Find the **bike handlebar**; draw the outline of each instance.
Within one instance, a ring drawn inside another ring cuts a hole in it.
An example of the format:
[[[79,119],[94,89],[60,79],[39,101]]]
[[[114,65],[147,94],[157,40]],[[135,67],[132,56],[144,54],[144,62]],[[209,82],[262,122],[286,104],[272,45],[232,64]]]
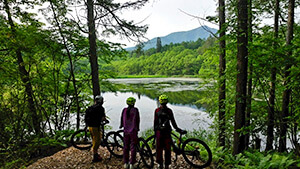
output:
[[[101,122],[101,125],[105,125],[109,123],[109,120],[105,120]]]
[[[186,130],[178,130],[180,131],[176,130],[176,133],[177,131],[180,135],[184,135],[188,133],[187,132]]]

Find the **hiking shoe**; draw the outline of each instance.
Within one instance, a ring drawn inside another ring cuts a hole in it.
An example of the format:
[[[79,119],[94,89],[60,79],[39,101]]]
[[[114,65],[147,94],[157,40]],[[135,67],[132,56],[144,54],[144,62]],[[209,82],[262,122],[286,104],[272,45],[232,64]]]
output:
[[[136,168],[134,164],[130,164],[130,165],[129,169],[135,169]]]
[[[125,163],[124,165],[124,169],[128,169],[129,168],[129,164]]]
[[[102,161],[102,157],[97,154],[94,154],[94,158],[93,158],[92,162],[98,162]]]

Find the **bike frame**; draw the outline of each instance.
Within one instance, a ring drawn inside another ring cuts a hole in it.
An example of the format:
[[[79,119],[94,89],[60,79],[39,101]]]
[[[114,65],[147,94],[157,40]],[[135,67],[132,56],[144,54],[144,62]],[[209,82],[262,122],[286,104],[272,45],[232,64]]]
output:
[[[183,134],[179,133],[180,134],[179,137],[174,133],[171,132],[171,141],[172,139],[171,144],[171,148],[173,148],[173,151],[176,155],[176,157],[174,161],[177,161],[177,157],[178,155],[182,155],[183,153],[182,149],[181,148],[184,141],[182,138]],[[179,142],[180,143],[176,144],[174,143],[174,139],[172,137],[173,134],[175,138],[178,138]],[[155,135],[153,135],[154,137],[154,141],[156,141],[156,139]],[[152,143],[155,144],[155,143],[156,142]]]
[[[175,155],[179,155],[183,153],[182,148],[181,150],[181,146],[183,142],[182,138],[182,134],[180,132],[179,135],[180,133],[179,140],[179,144],[176,145],[174,142],[174,138],[173,140],[172,135],[175,135],[176,137],[178,136],[173,133],[171,133],[171,137],[172,143],[171,141],[171,146],[173,149],[173,151],[177,154]]]
[[[108,145],[107,138],[106,139],[107,133],[105,131],[105,127],[104,126],[110,122],[105,121],[103,122],[101,122],[101,126],[100,126],[102,133],[102,135],[100,144],[103,148],[104,147]]]
[[[174,161],[177,161],[178,157],[178,155],[182,155],[186,162],[190,164],[192,166],[197,168],[201,168],[209,166],[212,160],[212,154],[210,149],[206,143],[197,138],[191,138],[183,139],[183,135],[187,133],[185,131],[184,133],[178,132],[179,136],[173,132],[171,134],[171,143],[170,145],[172,149],[176,156]],[[195,146],[192,145],[193,150],[184,150],[184,148],[191,143],[195,143],[204,148],[201,148],[208,154],[202,160],[200,157],[201,155],[199,151],[198,152],[199,148],[197,145]],[[148,137],[146,141],[149,142],[151,139],[151,145],[155,145],[156,138],[155,135],[151,135],[153,136]],[[201,163],[198,163],[200,159]],[[151,154],[154,155],[154,153]]]

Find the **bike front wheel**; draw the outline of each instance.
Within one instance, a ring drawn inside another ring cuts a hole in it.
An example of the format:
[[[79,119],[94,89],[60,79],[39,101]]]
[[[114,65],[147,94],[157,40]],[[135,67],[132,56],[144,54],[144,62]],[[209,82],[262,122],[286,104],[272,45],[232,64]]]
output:
[[[198,168],[202,168],[207,167],[211,164],[212,160],[212,153],[210,149],[206,143],[201,140],[194,138],[190,138],[183,142],[182,149],[183,152],[183,156],[187,163],[188,163],[192,166]]]
[[[145,167],[149,168],[153,168],[154,164],[154,161],[152,151],[148,144],[147,143],[143,138],[139,138],[138,148],[137,146],[139,154],[142,161],[145,166]]]
[[[91,148],[92,146],[92,140],[91,135],[88,129],[89,128],[84,128],[86,129],[81,129],[72,134],[71,138],[71,142],[72,146],[73,146],[78,149],[83,150],[87,150]]]

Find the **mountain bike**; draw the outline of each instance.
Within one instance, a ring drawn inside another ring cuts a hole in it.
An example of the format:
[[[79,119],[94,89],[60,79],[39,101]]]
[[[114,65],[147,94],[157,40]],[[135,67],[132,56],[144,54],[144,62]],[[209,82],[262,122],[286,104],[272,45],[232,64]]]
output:
[[[144,138],[140,137],[138,139],[138,143],[136,148],[137,152],[137,157],[136,155],[137,161],[137,163],[139,168],[143,168],[144,167],[139,165],[143,164],[145,168],[153,168],[154,164],[154,160],[151,149]],[[115,140],[116,147],[124,147],[123,139],[123,135],[124,131],[123,130],[120,130],[116,131],[114,140]],[[120,157],[121,156],[123,155],[123,151],[121,151],[117,153]]]
[[[203,141],[199,139],[195,138],[189,138],[185,140],[181,137],[187,132],[185,131],[181,132],[179,132],[179,136],[173,132],[171,134],[172,141],[171,143],[171,147],[174,152],[175,152],[176,156],[175,161],[177,160],[177,155],[182,155],[187,163],[196,168],[203,168],[207,167],[211,164],[212,160],[212,153],[210,149],[207,144]],[[152,150],[152,155],[155,156],[156,147],[155,140],[156,142],[155,135],[153,135],[146,139],[146,141]]]
[[[110,123],[107,121],[103,121],[100,126],[101,127],[100,129],[102,132],[102,136],[100,145],[103,147],[106,147],[111,154],[118,158],[122,157],[122,155],[120,156],[118,152],[122,151],[123,147],[119,147],[118,144],[117,145],[115,141],[116,135],[115,137],[116,132],[112,131],[107,133],[105,133],[104,126],[108,123]],[[77,130],[77,131],[73,133],[70,140],[72,145],[73,146],[78,149],[83,150],[87,150],[91,148],[92,146],[92,140],[90,132],[87,126],[83,129]]]

